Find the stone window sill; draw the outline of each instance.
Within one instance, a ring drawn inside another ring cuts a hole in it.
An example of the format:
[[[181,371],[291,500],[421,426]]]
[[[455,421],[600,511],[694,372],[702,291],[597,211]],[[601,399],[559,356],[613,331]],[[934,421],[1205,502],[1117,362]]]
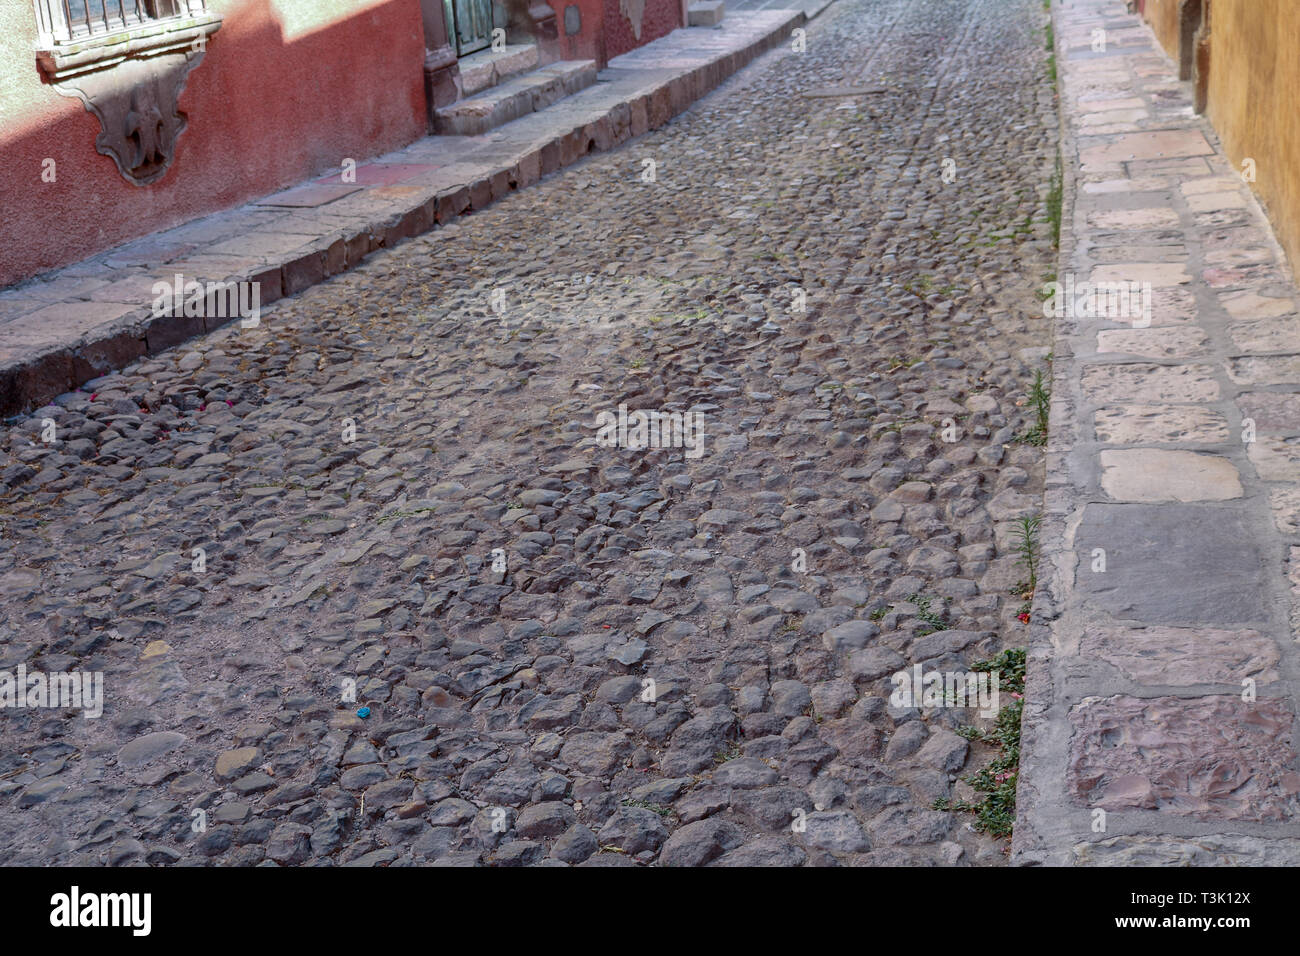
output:
[[[108,69],[128,59],[203,49],[207,39],[221,27],[222,17],[218,14],[205,12],[198,15],[184,15],[146,23],[102,35],[41,43],[36,52],[38,62],[43,72],[54,82],[70,79],[84,73]]]

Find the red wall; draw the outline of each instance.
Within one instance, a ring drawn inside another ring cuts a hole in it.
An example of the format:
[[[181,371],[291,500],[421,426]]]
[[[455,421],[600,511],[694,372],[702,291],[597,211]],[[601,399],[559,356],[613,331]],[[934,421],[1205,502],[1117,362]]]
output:
[[[596,60],[598,68],[603,68],[608,60],[605,50],[603,23],[606,0],[549,0],[550,6],[555,10],[559,37],[559,54],[564,59],[585,59]],[[581,27],[579,32],[571,36],[566,34],[564,18],[565,11],[570,5],[579,7],[581,15]]]
[[[547,0],[556,14],[559,35],[558,54],[565,59],[594,59],[601,69],[614,57],[659,38],[683,25],[680,0],[646,0],[642,16],[640,38],[636,38],[631,21],[621,12],[619,0]],[[581,13],[581,29],[576,35],[566,35],[564,15],[570,5],[578,7]]]
[[[86,257],[118,243],[259,197],[338,166],[344,158],[367,159],[414,141],[426,132],[422,69],[425,42],[418,0],[209,0],[209,9],[224,15],[223,26],[209,41],[205,58],[190,74],[179,106],[189,119],[166,177],[147,187],[132,186],[121,177],[112,160],[93,149],[100,124],[79,103],[45,86],[33,53],[37,27],[31,0],[6,0],[0,8],[0,224],[0,286]],[[42,161],[48,156],[57,162],[57,183],[41,182]]]
[[[604,0],[604,41],[607,58],[612,58],[667,34],[676,28],[683,26],[680,0],[645,0],[639,39],[635,36],[631,22],[621,13],[619,0]]]

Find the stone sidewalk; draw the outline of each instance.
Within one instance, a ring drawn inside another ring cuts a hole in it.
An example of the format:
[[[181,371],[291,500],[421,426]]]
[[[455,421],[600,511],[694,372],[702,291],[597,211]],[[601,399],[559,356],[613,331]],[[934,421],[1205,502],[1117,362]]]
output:
[[[826,9],[833,0],[727,0],[725,7],[728,16],[748,16],[751,12],[795,9],[802,11],[808,20],[813,19]]]
[[[63,269],[0,291],[0,416],[35,407],[98,376],[228,323],[226,308],[204,308],[209,318],[153,314],[154,284],[181,274],[186,282],[257,283],[262,307],[352,268],[372,253],[483,207],[595,151],[604,151],[664,124],[760,54],[784,42],[808,16],[787,4],[788,8],[746,12],[715,27],[684,28],[612,60],[594,86],[485,135],[427,137],[403,149],[356,166],[354,182],[343,183],[339,173],[123,245]]]
[[[1300,336],[1295,286],[1265,217],[1208,123],[1193,112],[1190,92],[1145,25],[1118,0],[1076,0],[1053,6],[1062,103],[1065,194],[1059,282],[1150,282],[1154,294],[1150,319],[1057,318],[1041,586],[1034,613],[1013,861],[1025,864],[1295,864],[1300,862],[1300,773],[1297,765],[1295,699],[1300,660],[1293,629],[1300,572]],[[1104,50],[1093,44],[1104,29]]]

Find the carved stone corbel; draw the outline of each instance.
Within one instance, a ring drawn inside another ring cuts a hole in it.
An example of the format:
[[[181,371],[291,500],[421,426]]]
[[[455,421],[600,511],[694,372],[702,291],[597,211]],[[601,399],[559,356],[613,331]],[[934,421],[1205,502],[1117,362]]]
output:
[[[122,176],[134,185],[145,186],[158,180],[167,172],[175,153],[176,141],[187,125],[187,116],[178,109],[178,101],[190,71],[202,61],[208,38],[220,28],[221,16],[207,13],[197,17],[183,17],[152,23],[113,35],[64,44],[47,44],[37,52],[37,60],[50,85],[61,95],[77,98],[100,121],[101,131],[95,140],[96,151],[113,159]]]

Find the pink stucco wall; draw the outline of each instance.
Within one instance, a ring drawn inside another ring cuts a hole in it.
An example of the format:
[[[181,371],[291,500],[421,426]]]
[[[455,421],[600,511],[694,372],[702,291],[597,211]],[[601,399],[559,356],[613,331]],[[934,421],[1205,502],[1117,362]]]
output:
[[[553,44],[557,56],[566,59],[593,59],[601,69],[614,57],[659,38],[683,25],[681,0],[645,0],[641,11],[639,38],[630,17],[635,13],[635,3],[627,3],[627,13],[623,10],[619,0],[547,0],[555,12],[559,37]],[[574,34],[567,34],[565,12],[571,6],[576,6],[581,13],[580,30]]]
[[[644,0],[639,38],[629,18],[621,12],[619,0],[604,0],[604,43],[606,56],[611,59],[665,35],[684,25],[680,0]]]
[[[549,0],[551,8],[555,9],[559,36],[556,53],[564,59],[594,59],[600,69],[606,65],[608,58],[605,54],[603,24],[605,0]],[[581,15],[579,32],[569,36],[566,29],[565,13],[568,6],[576,6]]]
[[[37,28],[31,0],[8,0],[0,6],[0,277],[0,286],[77,260],[117,244],[271,192],[335,167],[348,157],[363,160],[397,148],[423,135],[426,127],[422,72],[424,42],[419,0],[209,0],[209,9],[224,15],[224,24],[210,40],[204,61],[191,73],[179,106],[189,117],[167,176],[145,188],[127,183],[110,158],[94,151],[100,124],[75,99],[65,98],[43,83],[33,52]],[[44,159],[56,160],[57,182],[41,182]]]

